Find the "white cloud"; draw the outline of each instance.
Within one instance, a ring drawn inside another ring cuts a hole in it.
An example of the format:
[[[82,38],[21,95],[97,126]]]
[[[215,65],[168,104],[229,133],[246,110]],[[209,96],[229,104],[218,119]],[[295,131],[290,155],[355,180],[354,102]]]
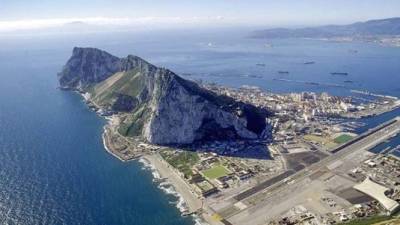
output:
[[[221,16],[211,17],[154,17],[151,16],[147,17],[125,18],[92,17],[88,18],[61,18],[43,19],[21,20],[16,20],[0,21],[0,32],[16,31],[25,30],[31,30],[62,27],[67,24],[75,22],[81,22],[89,25],[108,26],[135,26],[152,25],[156,26],[159,25],[163,26],[167,25],[174,26],[188,25],[207,24],[223,23],[227,22],[226,19]]]

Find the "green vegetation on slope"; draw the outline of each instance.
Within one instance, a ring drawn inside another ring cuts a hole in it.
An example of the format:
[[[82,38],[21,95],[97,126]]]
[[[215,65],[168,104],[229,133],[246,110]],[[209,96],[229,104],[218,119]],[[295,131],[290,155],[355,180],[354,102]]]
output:
[[[123,72],[119,72],[113,75],[107,79],[96,85],[90,89],[90,92],[93,97],[92,99],[96,104],[105,106],[107,105],[111,105],[115,99],[119,94],[126,95],[133,97],[135,97],[140,94],[144,84],[144,80],[142,75],[137,68],[129,71]]]
[[[340,225],[373,225],[380,222],[388,220],[389,220],[393,217],[387,216],[383,216],[377,215],[379,216],[374,216],[369,218],[363,219],[358,219],[350,221],[345,223],[339,224]]]
[[[142,130],[146,119],[147,119],[148,111],[146,104],[142,104],[132,115],[132,116],[122,123],[121,124],[118,130],[118,131],[121,135],[128,136],[137,136],[141,135]]]

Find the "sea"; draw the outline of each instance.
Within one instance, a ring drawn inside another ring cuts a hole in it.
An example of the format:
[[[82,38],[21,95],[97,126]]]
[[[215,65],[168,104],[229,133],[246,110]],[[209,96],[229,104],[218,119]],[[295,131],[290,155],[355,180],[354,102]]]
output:
[[[266,91],[281,93],[308,91],[321,92],[344,96],[356,94],[350,90],[360,90],[400,97],[400,48],[381,46],[375,43],[347,42],[334,42],[315,40],[285,39],[277,40],[258,40],[249,38],[247,29],[208,30],[146,31],[123,31],[107,33],[4,35],[0,37],[0,224],[39,224],[164,225],[183,225],[202,224],[198,217],[181,217],[181,211],[184,205],[181,198],[168,183],[159,181],[157,172],[144,161],[121,162],[105,151],[101,137],[106,120],[90,110],[77,93],[58,90],[57,74],[68,59],[74,46],[100,48],[121,57],[131,54],[137,55],[158,66],[166,67],[188,79],[199,80],[233,87],[256,86]],[[384,121],[400,115],[400,109],[376,117],[361,119],[365,126],[357,131],[362,132]],[[397,136],[377,149],[399,144],[400,137]],[[332,72],[348,73],[347,76],[331,75]],[[289,73],[278,73],[285,70]]]

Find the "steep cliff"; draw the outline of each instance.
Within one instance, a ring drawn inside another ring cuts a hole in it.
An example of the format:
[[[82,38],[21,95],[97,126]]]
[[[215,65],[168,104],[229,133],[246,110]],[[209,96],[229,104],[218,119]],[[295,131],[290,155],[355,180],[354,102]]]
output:
[[[188,144],[198,140],[245,139],[254,139],[264,135],[264,130],[268,127],[265,120],[268,112],[225,96],[220,96],[202,88],[198,84],[184,79],[169,70],[157,67],[136,56],[130,56],[121,59],[100,50],[91,48],[74,48],[73,55],[59,74],[60,85],[65,88],[76,89],[90,93],[91,101],[103,108],[128,112],[130,116],[122,122],[119,130],[121,134],[129,136],[140,136],[150,143],[161,144]]]

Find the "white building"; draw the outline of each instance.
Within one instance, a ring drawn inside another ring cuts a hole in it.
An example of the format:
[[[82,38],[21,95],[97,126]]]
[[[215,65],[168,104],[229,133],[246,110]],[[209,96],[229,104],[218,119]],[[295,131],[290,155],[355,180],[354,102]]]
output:
[[[395,201],[389,198],[385,195],[385,192],[389,191],[389,189],[379,184],[374,182],[369,178],[367,177],[363,182],[354,186],[355,189],[365,194],[366,194],[375,199],[384,207],[387,212],[388,216],[396,212],[400,209],[400,204]]]

